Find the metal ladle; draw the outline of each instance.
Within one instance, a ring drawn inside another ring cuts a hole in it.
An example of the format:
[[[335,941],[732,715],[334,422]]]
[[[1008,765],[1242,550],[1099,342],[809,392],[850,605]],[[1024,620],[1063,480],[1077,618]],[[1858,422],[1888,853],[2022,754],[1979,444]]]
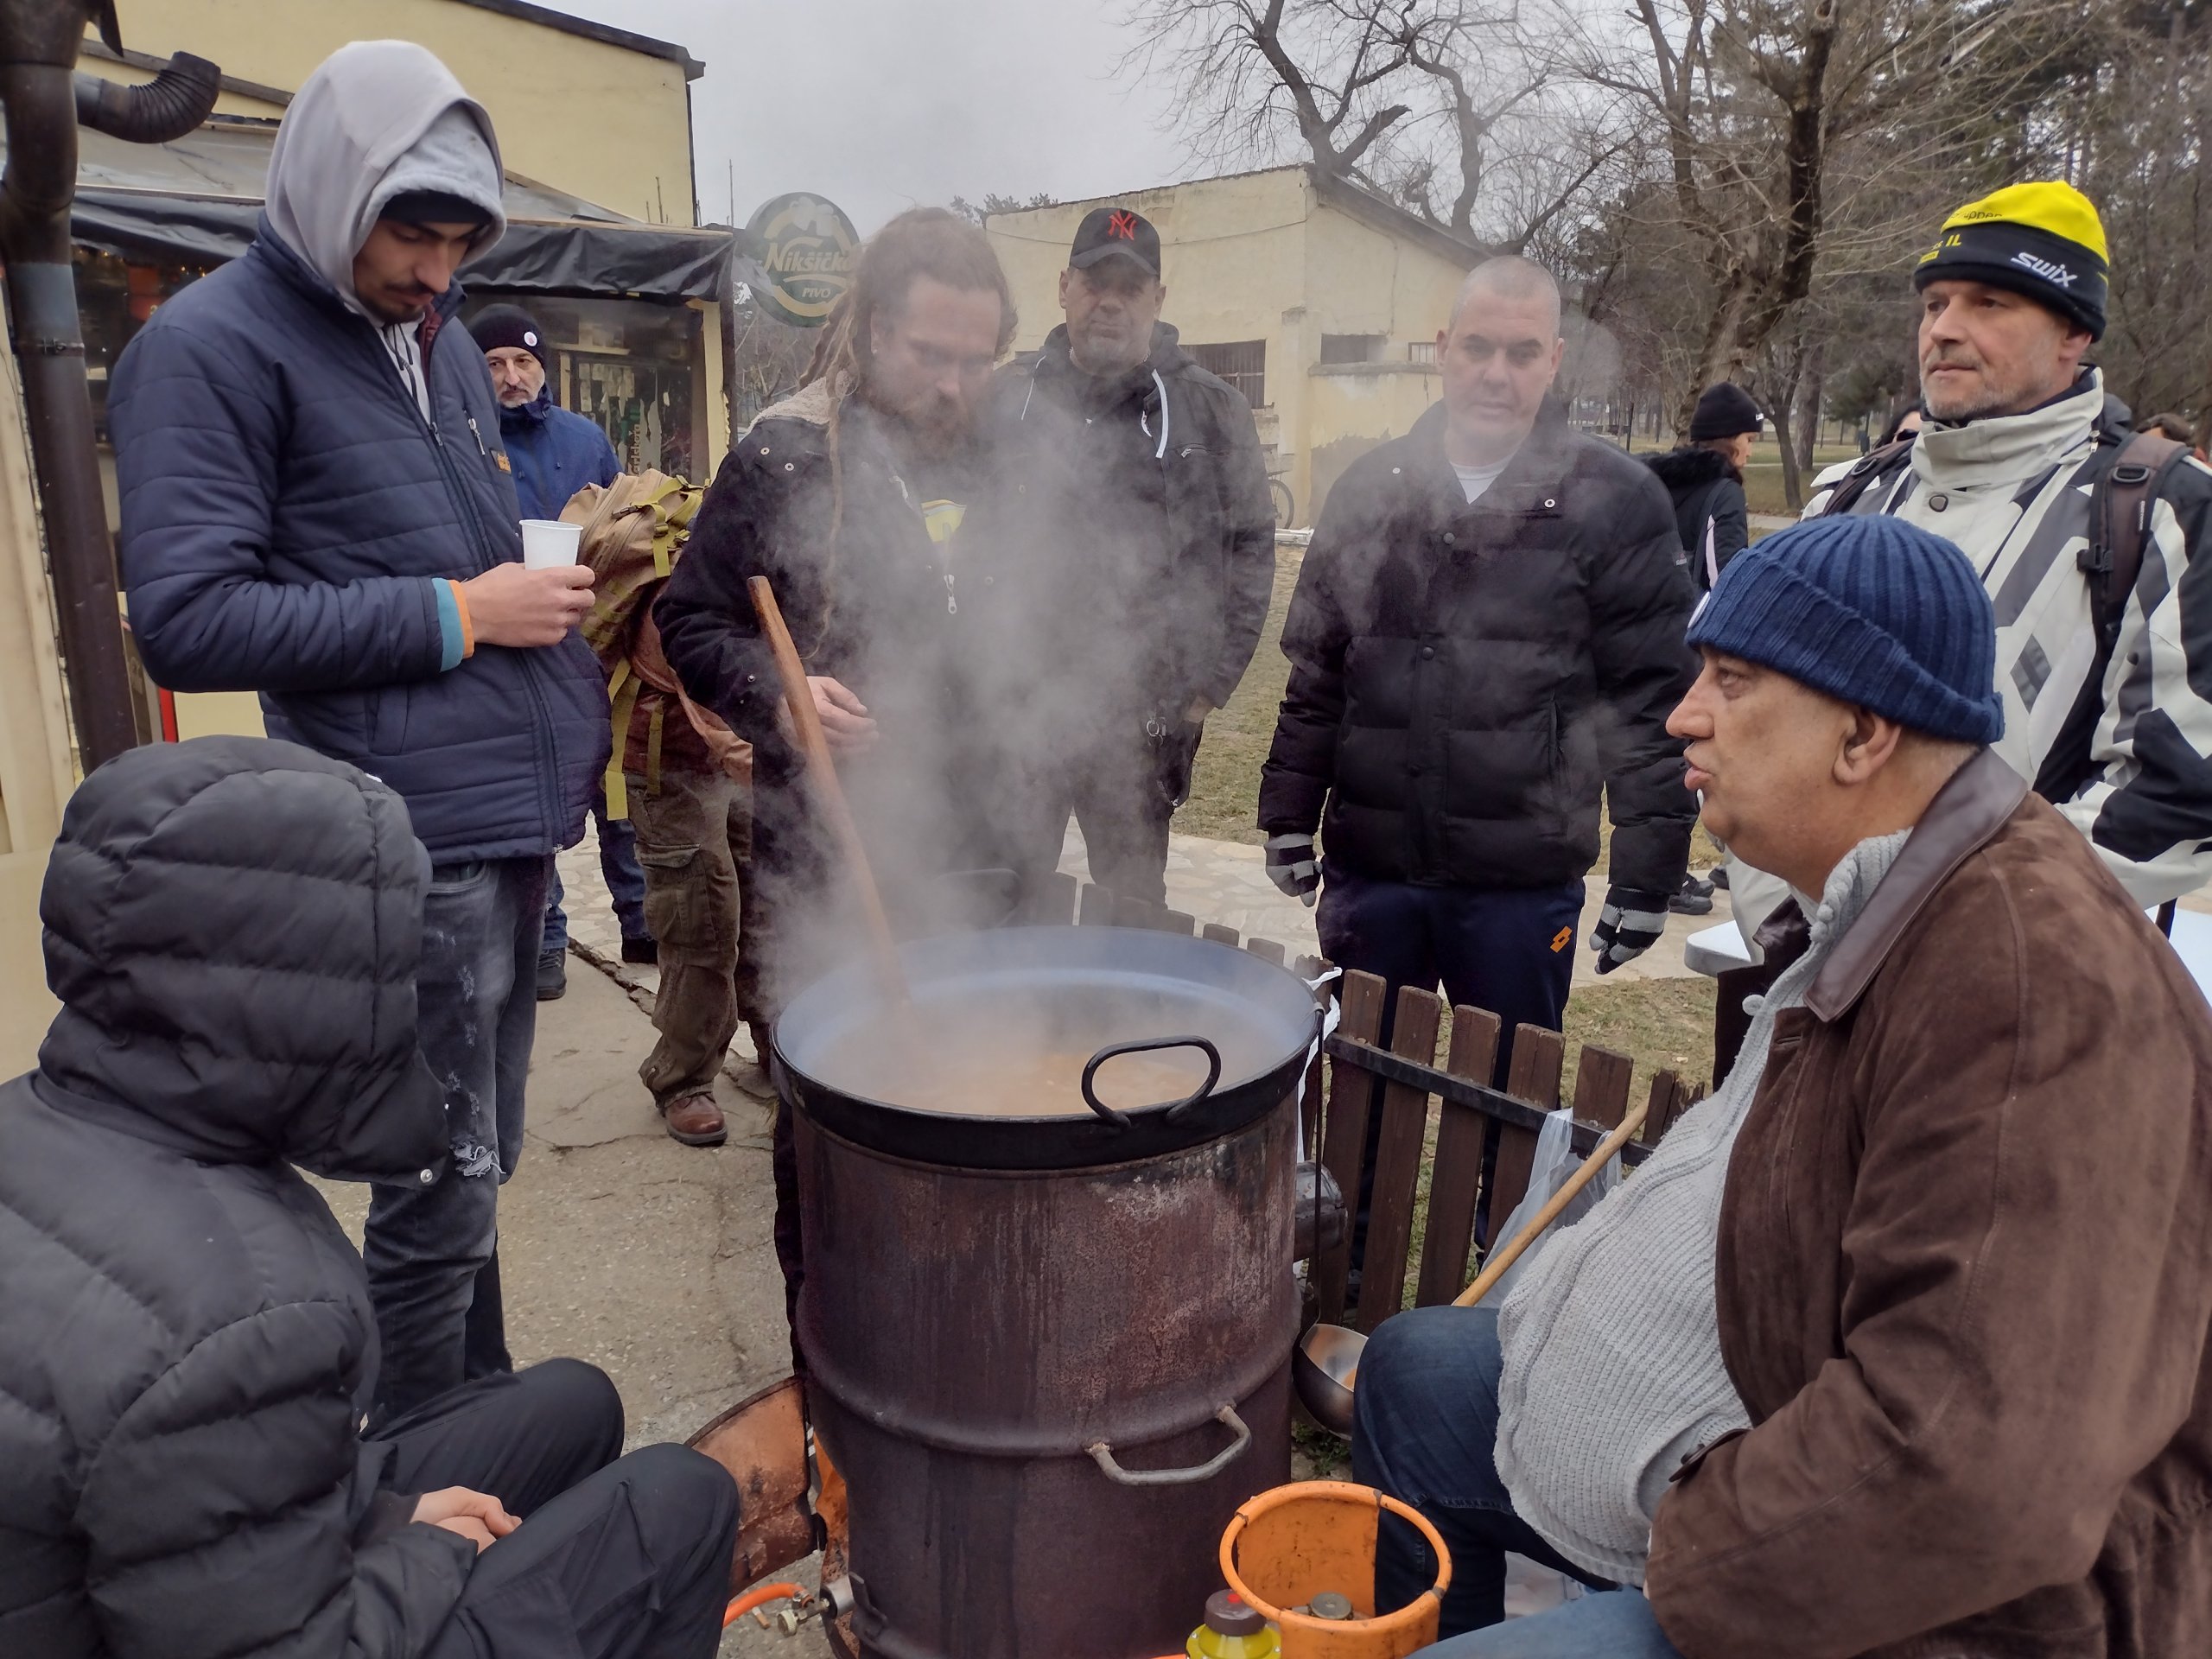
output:
[[[1344,1326],[1317,1323],[1304,1334],[1293,1357],[1293,1381],[1299,1402],[1318,1425],[1348,1439],[1351,1432],[1356,1375],[1368,1338]],[[1649,1101],[1632,1109],[1512,1240],[1491,1254],[1478,1276],[1452,1306],[1474,1306],[1643,1126],[1649,1110]]]

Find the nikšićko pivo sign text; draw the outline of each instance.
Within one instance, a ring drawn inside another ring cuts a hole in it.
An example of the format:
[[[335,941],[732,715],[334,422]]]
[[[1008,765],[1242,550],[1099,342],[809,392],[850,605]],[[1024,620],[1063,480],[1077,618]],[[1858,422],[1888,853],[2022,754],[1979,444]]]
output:
[[[779,320],[798,327],[819,327],[849,285],[861,241],[851,222],[833,203],[808,193],[791,193],[775,198],[758,209],[747,228],[768,286],[756,296]]]

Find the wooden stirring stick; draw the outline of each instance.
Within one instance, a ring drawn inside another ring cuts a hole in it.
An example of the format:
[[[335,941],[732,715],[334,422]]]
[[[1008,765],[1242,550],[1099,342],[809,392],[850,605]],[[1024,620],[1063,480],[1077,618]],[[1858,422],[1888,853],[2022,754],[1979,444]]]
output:
[[[1618,1126],[1609,1134],[1514,1238],[1492,1254],[1477,1279],[1455,1301],[1455,1306],[1471,1306],[1479,1302],[1517,1258],[1527,1250],[1582,1190],[1630,1141],[1644,1122],[1650,1105],[1649,1100],[1631,1109]]]
[[[912,999],[898,950],[865,849],[838,779],[803,665],[767,577],[756,575],[748,579],[748,590],[762,630],[771,647],[790,715],[817,790],[818,801],[845,855],[857,884],[872,949],[887,995],[897,1007],[911,1008]]]

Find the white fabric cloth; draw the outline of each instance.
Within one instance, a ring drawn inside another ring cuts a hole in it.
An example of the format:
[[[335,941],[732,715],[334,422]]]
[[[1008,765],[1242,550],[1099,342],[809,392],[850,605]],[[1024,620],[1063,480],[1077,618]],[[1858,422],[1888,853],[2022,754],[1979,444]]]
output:
[[[1715,1282],[1719,1224],[1732,1144],[1757,1091],[1780,1009],[1797,1006],[1828,952],[1855,920],[1909,836],[1908,830],[1863,842],[1833,872],[1817,906],[1801,899],[1811,920],[1809,948],[1759,1003],[1739,1057],[1723,1088],[1677,1121],[1652,1156],[1580,1223],[1550,1237],[1500,1309],[1503,1356],[1496,1465],[1518,1515],[1571,1561],[1608,1580],[1642,1584],[1653,1516],[1672,1473],[1694,1451],[1749,1424],[1720,1356]]]
[[[1510,455],[1493,465],[1473,467],[1452,465],[1468,505],[1471,505],[1479,499],[1503,474],[1513,457]]]

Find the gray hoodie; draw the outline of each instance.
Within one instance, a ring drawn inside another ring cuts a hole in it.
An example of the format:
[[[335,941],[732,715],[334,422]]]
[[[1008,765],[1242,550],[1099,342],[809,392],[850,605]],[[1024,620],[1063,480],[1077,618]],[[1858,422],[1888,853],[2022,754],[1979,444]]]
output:
[[[302,86],[285,114],[272,149],[265,207],[275,233],[329,283],[342,301],[377,327],[398,373],[429,418],[416,323],[386,324],[363,308],[353,283],[353,262],[386,205],[401,194],[434,190],[462,198],[480,208],[491,220],[472,247],[479,254],[505,234],[501,161],[490,118],[434,54],[411,41],[380,41],[350,43],[327,59]]]

